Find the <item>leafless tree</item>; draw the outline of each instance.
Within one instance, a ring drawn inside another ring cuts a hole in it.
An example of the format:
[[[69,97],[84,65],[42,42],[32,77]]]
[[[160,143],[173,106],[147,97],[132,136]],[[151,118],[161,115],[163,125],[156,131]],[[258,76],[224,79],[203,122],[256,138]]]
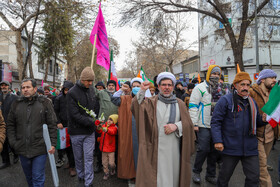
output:
[[[196,2],[191,0],[126,0],[128,6],[123,12],[122,23],[127,23],[131,21],[138,21],[138,24],[145,24],[159,15],[169,13],[182,13],[195,12],[209,16],[220,22],[224,25],[226,33],[230,41],[231,46],[233,53],[235,65],[239,64],[241,71],[244,71],[243,58],[243,47],[247,30],[249,26],[255,18],[255,9],[249,11],[249,6],[254,7],[256,6],[253,1],[248,0],[244,0],[240,1],[241,5],[240,9],[242,9],[242,16],[239,23],[240,25],[239,29],[233,29],[233,28],[228,19],[227,14],[230,10],[227,4],[222,1],[214,0],[200,1],[197,6]],[[256,13],[259,13],[269,2],[269,0],[260,0],[259,3],[256,8]]]

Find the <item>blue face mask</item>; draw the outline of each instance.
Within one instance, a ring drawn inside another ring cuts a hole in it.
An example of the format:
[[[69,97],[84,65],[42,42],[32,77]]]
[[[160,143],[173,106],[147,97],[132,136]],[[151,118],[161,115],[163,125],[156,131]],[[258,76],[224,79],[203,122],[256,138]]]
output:
[[[135,96],[137,94],[140,89],[140,87],[134,87],[132,90],[132,92]]]

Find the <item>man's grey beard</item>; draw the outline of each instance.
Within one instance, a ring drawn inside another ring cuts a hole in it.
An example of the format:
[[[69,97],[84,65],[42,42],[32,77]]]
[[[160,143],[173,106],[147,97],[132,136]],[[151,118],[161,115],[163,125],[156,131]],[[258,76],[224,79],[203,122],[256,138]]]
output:
[[[172,93],[167,95],[168,94],[162,94],[164,93],[160,92],[161,95],[166,98],[170,98],[173,94]]]
[[[107,90],[111,93],[114,93],[115,91],[115,89],[111,90],[109,89]]]

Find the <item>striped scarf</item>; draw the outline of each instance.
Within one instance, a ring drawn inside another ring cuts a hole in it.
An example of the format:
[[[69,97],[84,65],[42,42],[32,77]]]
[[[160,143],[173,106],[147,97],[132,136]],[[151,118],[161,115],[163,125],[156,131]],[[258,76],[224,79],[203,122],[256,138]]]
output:
[[[251,123],[249,133],[251,135],[256,135],[256,127],[257,113],[257,109],[253,99],[249,96],[248,98],[250,110],[250,115],[251,113],[250,117],[251,117],[250,121]],[[238,112],[239,107],[238,104],[238,100],[237,102],[239,95],[238,97],[236,90],[233,94],[233,105],[232,112]]]

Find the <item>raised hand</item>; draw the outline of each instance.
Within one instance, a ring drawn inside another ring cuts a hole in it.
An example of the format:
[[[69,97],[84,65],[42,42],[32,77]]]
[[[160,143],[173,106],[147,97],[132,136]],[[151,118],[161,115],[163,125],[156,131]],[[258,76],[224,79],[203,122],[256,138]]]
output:
[[[127,84],[123,84],[121,88],[122,91],[124,92],[128,91],[129,87]]]
[[[150,86],[150,82],[149,81],[145,81],[141,83],[141,88],[140,86],[141,90],[145,90],[146,91]]]

